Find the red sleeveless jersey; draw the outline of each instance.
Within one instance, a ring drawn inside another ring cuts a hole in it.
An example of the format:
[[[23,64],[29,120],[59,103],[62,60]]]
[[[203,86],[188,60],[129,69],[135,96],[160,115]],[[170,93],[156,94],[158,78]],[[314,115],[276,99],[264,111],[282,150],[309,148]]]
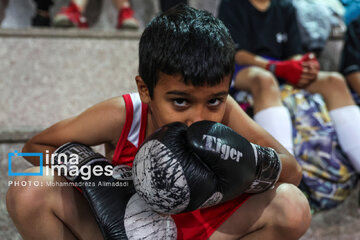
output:
[[[178,235],[177,239],[208,239],[220,225],[226,221],[251,195],[244,194],[233,200],[219,205],[211,207],[197,210],[191,212],[174,215],[172,215],[177,227]],[[113,160],[113,165],[124,164],[131,166],[139,147],[145,138],[146,126],[148,109],[147,105],[142,103],[138,94],[137,93],[123,95],[126,108],[126,120],[121,135],[114,153]]]

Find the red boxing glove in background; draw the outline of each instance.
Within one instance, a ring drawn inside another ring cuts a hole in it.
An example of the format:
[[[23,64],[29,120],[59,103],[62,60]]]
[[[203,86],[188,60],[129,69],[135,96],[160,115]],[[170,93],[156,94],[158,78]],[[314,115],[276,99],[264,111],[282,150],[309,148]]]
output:
[[[301,59],[300,60],[296,60],[276,61],[271,61],[267,64],[266,69],[270,71],[276,76],[284,79],[289,83],[293,85],[296,85],[299,81],[301,77],[303,70],[302,62],[305,60]]]
[[[319,71],[320,67],[320,65],[315,55],[316,54],[310,53],[306,53],[301,59],[310,70],[315,71]],[[304,67],[304,64],[303,65]]]
[[[316,54],[311,53],[307,53],[303,55],[301,59],[301,60],[306,61],[316,61],[317,63],[317,59],[315,55]]]

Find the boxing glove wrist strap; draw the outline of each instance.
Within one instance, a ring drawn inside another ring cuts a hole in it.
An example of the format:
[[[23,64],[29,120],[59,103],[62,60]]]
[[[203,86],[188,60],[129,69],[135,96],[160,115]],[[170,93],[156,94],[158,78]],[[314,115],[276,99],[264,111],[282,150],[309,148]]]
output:
[[[266,66],[266,69],[273,73],[275,76],[276,67],[276,63],[274,61],[270,61]]]
[[[106,165],[110,164],[105,157],[98,153],[93,151],[90,147],[85,145],[72,142],[70,142],[61,146],[54,151],[52,160],[53,164],[52,168],[60,172],[60,174],[66,178],[71,181],[76,181],[80,175],[80,171],[82,167],[88,165],[92,165],[96,162],[99,166],[102,162],[102,165]]]
[[[255,180],[251,184],[244,192],[251,193],[258,193],[263,192],[274,187],[275,184],[278,180],[282,169],[282,165],[278,155],[274,149],[267,147],[263,147],[256,144],[251,143],[253,147],[255,155],[257,168],[256,169],[256,173]]]

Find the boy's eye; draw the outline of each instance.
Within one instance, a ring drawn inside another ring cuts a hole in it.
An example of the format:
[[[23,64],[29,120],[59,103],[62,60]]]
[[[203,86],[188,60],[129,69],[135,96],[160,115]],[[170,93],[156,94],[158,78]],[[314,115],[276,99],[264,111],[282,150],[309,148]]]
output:
[[[188,101],[185,99],[177,98],[179,99],[173,99],[173,102],[175,106],[180,107],[186,107],[188,105]]]
[[[219,106],[222,102],[222,100],[217,98],[213,99],[212,99],[208,101],[209,106],[211,107],[215,107]]]

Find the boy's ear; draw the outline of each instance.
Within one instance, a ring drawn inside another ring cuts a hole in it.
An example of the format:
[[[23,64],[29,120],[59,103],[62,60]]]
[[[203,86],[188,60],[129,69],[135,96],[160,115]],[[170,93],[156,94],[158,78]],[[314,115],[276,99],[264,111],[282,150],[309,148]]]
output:
[[[135,77],[137,87],[140,98],[143,103],[148,104],[150,103],[151,99],[148,88],[147,87],[145,83],[142,78],[139,75]]]

